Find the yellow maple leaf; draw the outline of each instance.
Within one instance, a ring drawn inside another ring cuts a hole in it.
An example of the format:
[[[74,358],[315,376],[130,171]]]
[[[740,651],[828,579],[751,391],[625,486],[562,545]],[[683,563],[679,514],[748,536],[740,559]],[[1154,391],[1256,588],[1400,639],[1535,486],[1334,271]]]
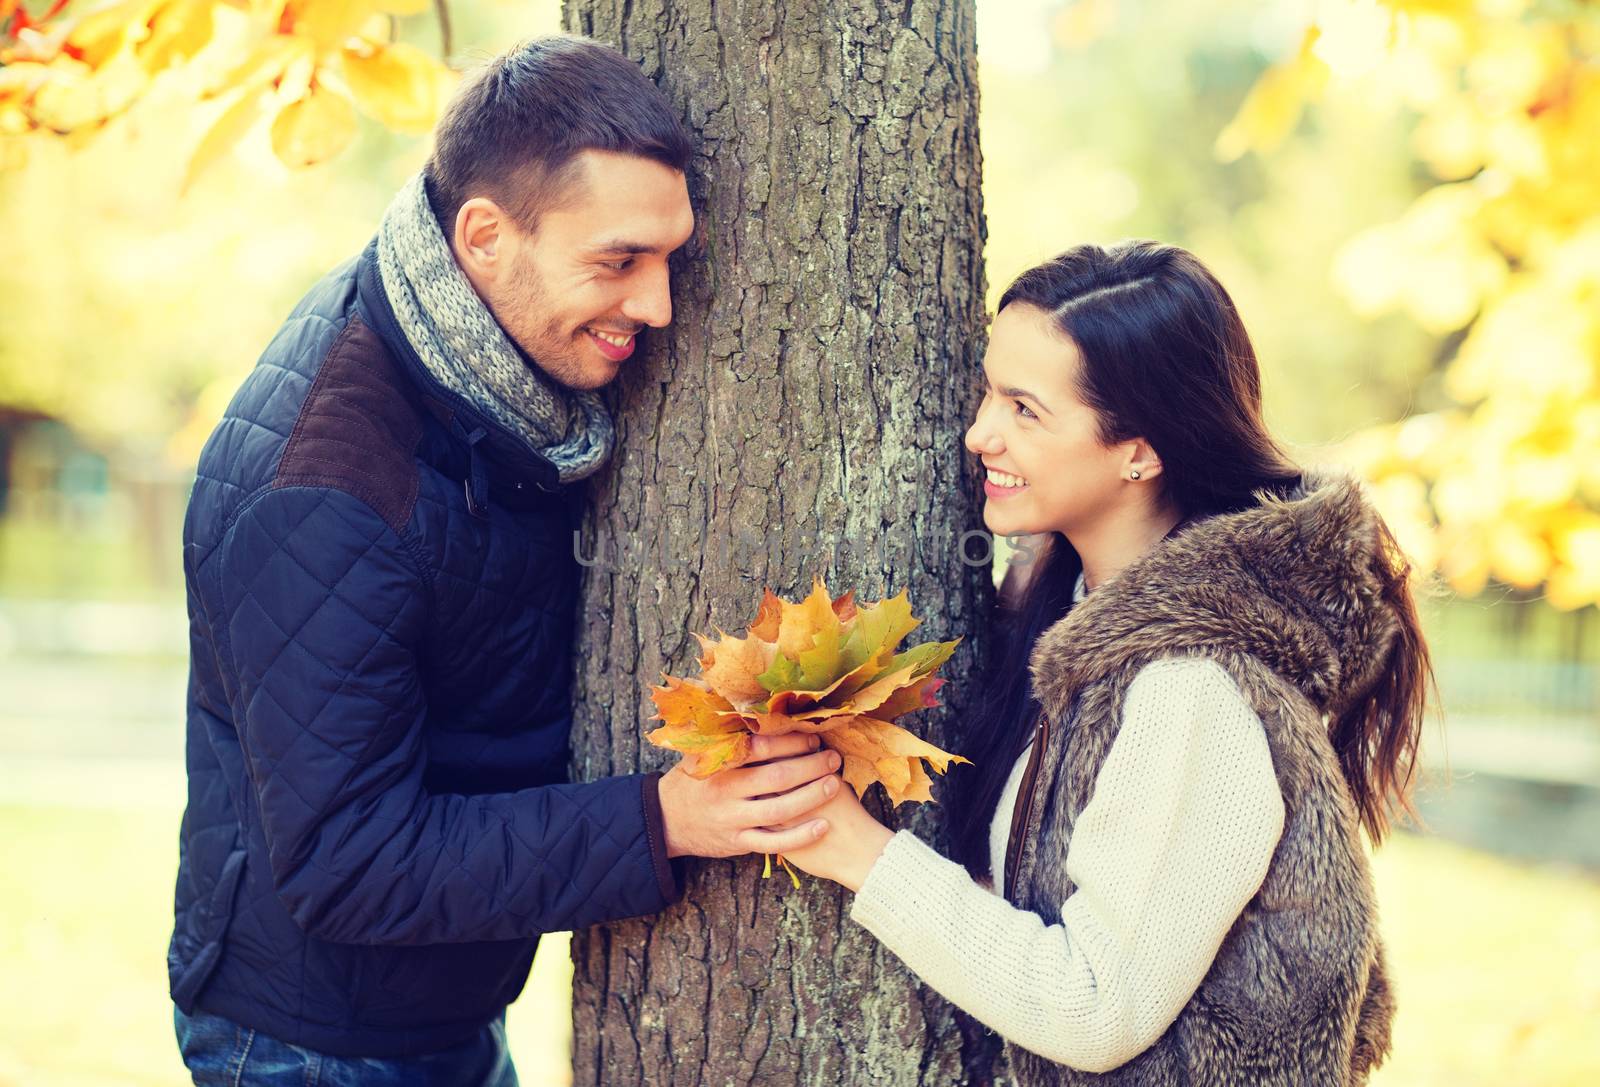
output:
[[[968,763],[966,759],[941,750],[896,725],[868,716],[855,716],[823,734],[823,742],[840,753],[844,761],[843,775],[861,796],[873,781],[880,781],[896,805],[913,798],[909,793],[913,780],[913,767],[920,768],[924,759],[937,773],[944,774],[952,762]]]
[[[319,54],[338,49],[355,36],[362,26],[380,7],[374,0],[289,0],[282,11],[279,26],[311,39]]]
[[[667,676],[665,686],[653,689],[651,694],[657,709],[657,717],[666,723],[646,735],[654,745],[679,751],[685,755],[685,770],[693,776],[703,778],[723,768],[740,764],[748,759],[750,735],[741,718],[725,698],[702,684]]]
[[[905,713],[924,708],[935,708],[938,704],[935,694],[945,682],[945,678],[927,675],[897,690],[872,712],[873,716],[883,720],[893,720]]]
[[[339,153],[355,137],[357,124],[354,108],[348,99],[320,85],[314,84],[306,94],[284,108],[276,117],[271,128],[272,147],[278,158],[293,169],[321,163]]]
[[[142,38],[153,13],[162,6],[162,0],[125,0],[89,14],[72,26],[64,38],[74,55],[92,68],[98,68],[126,44],[130,44]]]
[[[0,105],[27,102],[36,92],[50,77],[49,66],[38,62],[17,62],[0,66]]]
[[[149,25],[149,36],[139,47],[140,59],[150,73],[155,74],[175,63],[192,58],[211,41],[214,33],[213,14],[216,0],[173,0],[155,14]]]
[[[763,598],[759,606],[756,620],[749,627],[750,636],[769,642],[776,642],[781,621],[784,602],[768,589],[764,589]]]
[[[718,630],[720,638],[715,644],[701,635],[695,634],[704,652],[699,662],[705,679],[726,698],[739,705],[751,705],[768,699],[769,693],[756,678],[770,666],[775,651],[772,644],[755,637],[734,638]]]
[[[968,762],[920,739],[890,722],[903,714],[938,705],[934,694],[944,681],[933,675],[960,641],[923,643],[897,655],[898,644],[918,625],[906,593],[872,604],[857,604],[852,592],[833,599],[819,578],[808,596],[794,604],[766,591],[756,617],[743,639],[718,631],[718,641],[702,638],[701,675],[696,681],[670,676],[650,693],[663,726],[648,734],[651,743],[690,755],[687,771],[701,777],[746,759],[750,734],[814,733],[843,755],[845,778],[861,793],[874,782],[881,782],[894,802],[931,799],[925,763],[942,774],[951,762]],[[743,735],[743,746],[729,737]]]
[[[379,123],[400,132],[422,134],[430,130],[438,113],[449,73],[439,62],[420,49],[403,43],[376,45],[362,41],[347,47],[341,51],[342,69],[345,81],[360,108]]]

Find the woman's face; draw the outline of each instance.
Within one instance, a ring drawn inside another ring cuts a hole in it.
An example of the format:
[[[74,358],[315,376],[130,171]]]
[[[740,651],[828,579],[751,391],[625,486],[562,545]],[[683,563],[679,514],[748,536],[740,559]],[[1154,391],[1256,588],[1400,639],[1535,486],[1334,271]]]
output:
[[[1032,305],[1014,303],[1002,309],[993,322],[984,363],[985,396],[965,439],[966,447],[981,458],[986,470],[984,520],[989,531],[1002,536],[1058,531],[1070,537],[1115,504],[1131,453],[1129,442],[1107,447],[1100,442],[1097,414],[1082,400],[1079,390],[1081,352],[1044,311]]]

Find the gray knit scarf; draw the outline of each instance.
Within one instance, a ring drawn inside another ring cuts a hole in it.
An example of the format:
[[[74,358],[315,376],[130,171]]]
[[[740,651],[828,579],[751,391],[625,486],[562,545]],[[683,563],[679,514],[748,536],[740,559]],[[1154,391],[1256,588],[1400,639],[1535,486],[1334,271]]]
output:
[[[584,478],[597,470],[609,456],[615,441],[615,425],[602,399],[594,392],[569,390],[553,382],[508,337],[458,265],[427,200],[421,173],[399,191],[386,211],[378,232],[378,262],[384,288],[399,325],[431,376],[556,465],[562,483]]]

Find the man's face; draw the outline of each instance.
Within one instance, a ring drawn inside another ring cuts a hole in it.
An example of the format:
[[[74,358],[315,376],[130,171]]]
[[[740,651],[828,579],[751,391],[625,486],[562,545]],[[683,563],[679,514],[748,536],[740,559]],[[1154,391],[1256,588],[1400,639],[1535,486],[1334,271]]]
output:
[[[694,224],[684,174],[655,161],[631,155],[591,150],[579,153],[576,173],[530,233],[508,225],[506,271],[486,287],[486,300],[505,331],[552,379],[572,389],[595,389],[610,382],[636,347],[636,334],[645,327],[664,328],[671,320],[668,257],[691,237]]]

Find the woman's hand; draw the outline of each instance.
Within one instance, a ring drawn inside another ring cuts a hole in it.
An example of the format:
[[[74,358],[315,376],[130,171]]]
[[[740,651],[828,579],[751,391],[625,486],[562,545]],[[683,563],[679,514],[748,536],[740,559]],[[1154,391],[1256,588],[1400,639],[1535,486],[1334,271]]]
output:
[[[828,831],[820,840],[797,849],[784,849],[783,856],[791,863],[812,875],[832,880],[857,892],[893,834],[865,810],[851,787],[840,779],[838,791],[828,802],[808,814],[808,818],[820,818],[828,823]]]

